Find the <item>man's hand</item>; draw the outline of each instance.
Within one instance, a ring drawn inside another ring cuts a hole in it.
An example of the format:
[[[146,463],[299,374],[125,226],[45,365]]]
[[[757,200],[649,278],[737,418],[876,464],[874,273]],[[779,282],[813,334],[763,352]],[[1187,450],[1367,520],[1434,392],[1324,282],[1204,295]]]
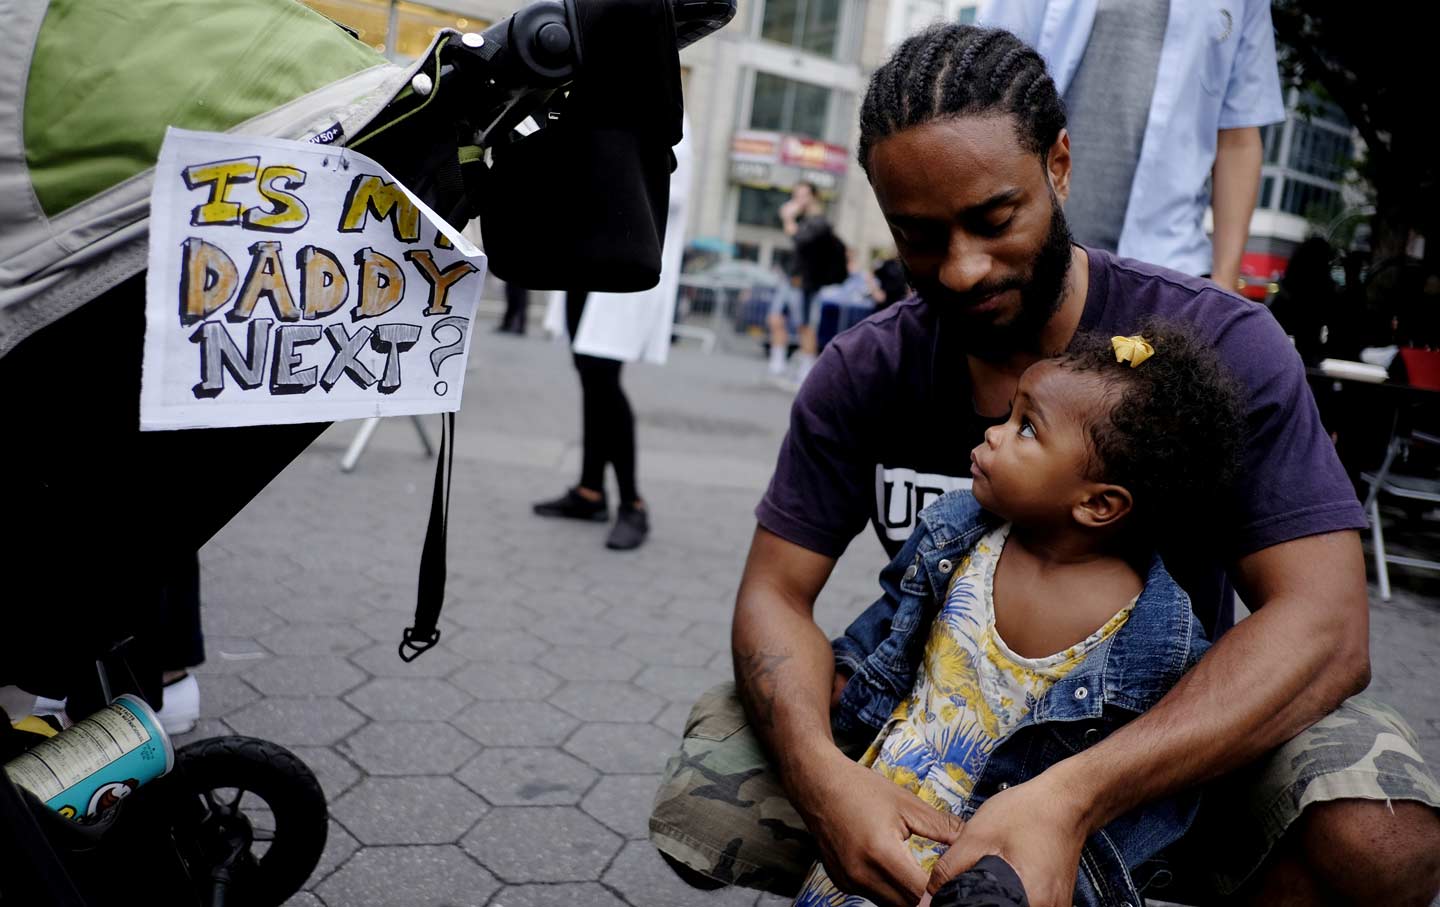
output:
[[[948,845],[957,840],[965,824],[956,816],[940,811],[873,770],[853,762],[837,749],[807,775],[805,795],[795,803],[818,842],[824,865],[832,880],[844,891],[866,897],[880,907],[915,907],[925,893],[927,878],[906,844],[916,834]]]
[[[992,854],[1002,857],[1013,867],[1021,880],[1031,907],[1068,907],[1072,904],[1081,851],[1087,836],[1081,811],[1064,790],[1058,790],[1043,774],[1030,781],[997,793],[980,807],[966,824],[957,842],[936,862],[928,882],[928,892],[933,895],[944,883],[972,867],[980,858]]]

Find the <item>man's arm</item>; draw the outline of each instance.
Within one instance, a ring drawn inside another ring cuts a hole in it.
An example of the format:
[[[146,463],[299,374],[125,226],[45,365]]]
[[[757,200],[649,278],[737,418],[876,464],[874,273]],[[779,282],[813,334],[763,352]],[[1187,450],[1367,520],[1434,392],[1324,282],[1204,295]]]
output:
[[[779,213],[781,219],[783,232],[788,236],[793,238],[797,234],[799,216],[802,212],[802,207],[798,201],[792,198],[780,206]]]
[[[1212,204],[1214,225],[1212,279],[1223,288],[1233,291],[1237,288],[1242,258],[1261,179],[1263,144],[1258,126],[1233,129],[1222,129],[1218,131],[1216,156],[1212,173]]]
[[[1033,780],[996,795],[975,813],[958,843],[937,866],[930,880],[931,891],[986,853],[999,853],[1013,864],[1027,887],[1033,907],[1070,904],[1080,849],[1087,836],[1134,807],[1203,782],[1244,765],[1290,739],[1369,684],[1368,599],[1359,534],[1347,530],[1293,540],[1254,553],[1239,561],[1237,583],[1244,600],[1257,606],[1253,615],[1230,630],[1157,706],[1090,749],[1056,764]],[[1054,837],[1034,833],[1045,826],[1057,829]]]
[[[959,831],[959,822],[871,770],[853,762],[833,744],[829,715],[835,676],[831,645],[812,617],[814,603],[836,560],[807,550],[757,526],[737,597],[732,632],[736,684],[753,728],[774,761],[788,795],[816,839],[830,877],[845,891],[867,896],[882,907],[913,907],[924,891],[927,877],[904,846],[912,833],[951,842]]]

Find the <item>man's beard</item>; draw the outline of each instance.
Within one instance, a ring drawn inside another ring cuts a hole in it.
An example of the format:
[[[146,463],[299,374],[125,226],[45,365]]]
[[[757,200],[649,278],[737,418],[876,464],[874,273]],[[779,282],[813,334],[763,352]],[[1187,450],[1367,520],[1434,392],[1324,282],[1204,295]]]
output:
[[[946,287],[937,279],[918,278],[905,266],[905,274],[910,285],[949,329],[949,337],[967,352],[982,358],[1001,358],[1011,353],[1037,350],[1043,328],[1060,306],[1071,262],[1073,241],[1063,211],[1052,192],[1050,226],[1044,243],[1033,261],[1028,276],[981,284],[963,292],[956,292]],[[1016,289],[1020,295],[1020,308],[1007,321],[997,322],[990,313],[971,314],[969,308],[989,295]]]

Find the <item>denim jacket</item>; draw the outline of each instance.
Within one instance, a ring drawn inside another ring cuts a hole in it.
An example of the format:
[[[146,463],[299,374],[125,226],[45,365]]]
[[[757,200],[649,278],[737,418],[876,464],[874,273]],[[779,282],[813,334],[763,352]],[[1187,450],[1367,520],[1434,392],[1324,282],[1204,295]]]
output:
[[[1017,729],[998,745],[977,779],[962,818],[968,818],[983,802],[998,791],[1030,779],[1061,760],[1092,745],[1155,704],[1201,656],[1209,644],[1184,592],[1170,577],[1158,556],[1153,557],[1142,593],[1125,624],[1039,700]],[[913,687],[931,626],[944,600],[952,574],[972,547],[1000,522],[980,507],[968,490],[946,494],[920,512],[916,530],[881,576],[883,594],[833,644],[837,667],[851,674],[833,719],[838,729],[854,733],[875,733]],[[1200,803],[1197,791],[1140,806],[1090,837],[1082,851],[1076,905],[1143,905],[1137,882],[1143,885],[1154,866],[1140,866],[1185,834]]]

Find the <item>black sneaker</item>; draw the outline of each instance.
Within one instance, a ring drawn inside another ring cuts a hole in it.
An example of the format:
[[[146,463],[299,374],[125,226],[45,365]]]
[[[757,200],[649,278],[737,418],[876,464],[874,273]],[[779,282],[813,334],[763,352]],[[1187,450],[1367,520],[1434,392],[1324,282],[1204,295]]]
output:
[[[612,529],[606,542],[606,547],[615,550],[631,550],[639,547],[645,540],[649,532],[648,517],[646,510],[623,504],[618,510],[616,522]]]
[[[599,522],[608,521],[608,504],[603,495],[599,501],[593,501],[579,494],[577,490],[572,488],[559,498],[535,503],[532,508],[535,514],[548,517],[558,517]]]

